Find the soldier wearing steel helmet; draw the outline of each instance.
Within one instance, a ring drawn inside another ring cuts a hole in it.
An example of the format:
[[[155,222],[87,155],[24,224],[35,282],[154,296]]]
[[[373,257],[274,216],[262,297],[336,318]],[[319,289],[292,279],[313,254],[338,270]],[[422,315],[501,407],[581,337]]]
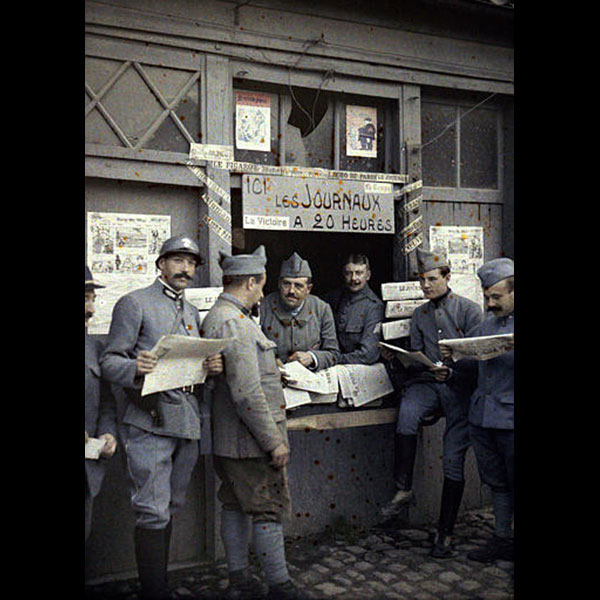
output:
[[[152,372],[159,358],[150,351],[162,335],[175,334],[200,337],[200,321],[197,309],[185,299],[185,289],[192,280],[197,265],[202,262],[198,244],[188,236],[174,236],[163,243],[156,264],[161,273],[150,286],[130,292],[119,299],[114,308],[106,347],[101,358],[102,375],[120,390],[119,430],[125,450],[128,474],[131,480],[131,503],[136,515],[134,538],[135,553],[143,598],[163,598],[168,595],[166,572],[173,514],[184,503],[186,491],[198,456],[201,430],[200,405],[192,386],[141,396],[140,392],[145,375]],[[223,371],[222,355],[217,355],[206,359],[208,375],[215,375]]]

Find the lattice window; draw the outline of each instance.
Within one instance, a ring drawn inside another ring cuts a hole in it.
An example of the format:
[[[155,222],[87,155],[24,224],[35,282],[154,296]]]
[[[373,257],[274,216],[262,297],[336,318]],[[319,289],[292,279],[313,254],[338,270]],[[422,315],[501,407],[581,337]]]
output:
[[[199,90],[200,72],[154,66],[132,61],[120,61],[95,57],[86,57],[85,98],[85,142],[139,149],[141,148],[188,153],[190,143],[201,141],[200,126],[200,105]]]

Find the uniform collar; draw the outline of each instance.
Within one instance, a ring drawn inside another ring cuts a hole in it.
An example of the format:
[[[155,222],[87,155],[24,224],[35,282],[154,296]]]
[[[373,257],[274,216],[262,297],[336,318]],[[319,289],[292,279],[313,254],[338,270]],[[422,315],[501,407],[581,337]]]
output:
[[[250,311],[238,298],[231,294],[226,292],[222,292],[219,297],[233,304],[238,308],[246,315],[250,315]]]
[[[272,301],[271,305],[273,312],[279,321],[288,327],[293,319],[301,328],[307,321],[304,316],[305,308],[307,305],[307,300],[310,296],[305,299],[300,307],[296,309],[289,309],[282,300],[279,292],[276,292],[276,296]]]
[[[184,291],[176,291],[169,285],[158,276],[157,280],[162,286],[162,292],[168,297],[173,300],[182,300],[184,297]]]

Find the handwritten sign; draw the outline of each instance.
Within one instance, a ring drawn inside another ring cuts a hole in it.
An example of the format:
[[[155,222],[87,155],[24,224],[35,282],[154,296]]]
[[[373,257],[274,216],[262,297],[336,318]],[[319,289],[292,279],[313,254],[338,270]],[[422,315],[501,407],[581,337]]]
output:
[[[242,179],[242,189],[244,228],[305,231],[394,234],[394,201],[391,186],[374,188],[364,182],[321,178],[303,178],[253,174],[245,174]]]

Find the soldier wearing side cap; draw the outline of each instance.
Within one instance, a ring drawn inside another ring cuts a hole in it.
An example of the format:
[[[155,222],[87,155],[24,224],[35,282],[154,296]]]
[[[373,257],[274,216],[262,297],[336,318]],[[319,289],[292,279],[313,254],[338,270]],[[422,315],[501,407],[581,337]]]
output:
[[[278,291],[270,293],[260,305],[260,324],[265,335],[277,344],[277,357],[284,363],[297,360],[306,367],[315,371],[331,367],[338,362],[340,353],[332,310],[329,304],[311,293],[312,287],[312,273],[308,262],[294,252],[281,266],[278,283]]]
[[[184,291],[202,260],[197,243],[187,236],[174,236],[163,243],[156,264],[160,274],[150,286],[127,293],[118,300],[113,310],[108,340],[100,361],[103,377],[114,383],[119,393],[119,433],[125,449],[128,475],[131,481],[131,503],[135,513],[134,547],[143,599],[168,598],[167,571],[173,514],[183,505],[187,488],[198,456],[201,425],[199,401],[192,386],[141,396],[140,392],[145,375],[153,371],[159,358],[151,351],[162,335],[175,334],[200,337],[200,322],[198,310],[185,299]],[[216,355],[205,360],[208,376],[222,372],[222,356]]]
[[[437,558],[452,557],[451,537],[464,490],[464,461],[469,446],[468,417],[469,398],[475,386],[476,376],[473,361],[465,360],[444,364],[438,340],[472,337],[478,329],[483,319],[482,311],[476,303],[453,292],[450,288],[450,266],[446,256],[417,249],[417,259],[419,283],[428,302],[418,307],[410,319],[410,346],[412,351],[422,351],[437,367],[429,369],[409,369],[403,388],[396,427],[394,476],[397,491],[390,504],[383,509],[383,515],[392,516],[404,505],[415,502],[412,481],[419,428],[427,418],[442,410],[446,423],[443,439],[443,465],[444,477],[439,520],[431,555]],[[382,357],[390,358],[388,353],[382,350]]]
[[[514,498],[514,350],[510,350],[497,357],[478,362],[478,380],[477,387],[472,395],[469,412],[469,432],[481,480],[490,486],[495,520],[494,535],[488,544],[467,554],[468,558],[482,562],[489,562],[497,559],[514,560],[514,540],[512,527]],[[483,336],[514,333],[514,262],[508,258],[498,258],[485,263],[477,272],[483,286],[487,317],[476,335]],[[451,352],[445,351],[446,356],[451,356]]]
[[[88,540],[91,530],[93,500],[100,492],[107,465],[107,459],[113,456],[117,448],[116,435],[116,406],[114,397],[108,384],[101,377],[99,359],[102,349],[102,344],[99,339],[95,338],[88,334],[88,325],[95,312],[96,289],[105,287],[94,280],[90,270],[86,264],[85,271],[85,413],[85,443],[88,444],[89,438],[97,438],[105,441],[105,445],[101,451],[99,459],[85,459],[86,482],[85,487],[85,540]]]
[[[259,246],[252,254],[231,256],[221,252],[220,265],[223,272],[223,291],[203,321],[203,331],[209,338],[235,338],[223,352],[225,365],[224,373],[215,379],[212,404],[214,466],[221,481],[218,497],[222,504],[221,521],[221,534],[226,553],[229,575],[229,585],[225,598],[253,598],[260,595],[248,574],[248,551],[251,537],[269,588],[267,598],[288,599],[299,598],[298,592],[290,579],[286,564],[282,520],[289,517],[291,504],[286,468],[290,453],[285,414],[285,401],[275,355],[276,344],[264,335],[259,325],[251,317],[262,296],[266,278],[266,257],[264,246]]]

